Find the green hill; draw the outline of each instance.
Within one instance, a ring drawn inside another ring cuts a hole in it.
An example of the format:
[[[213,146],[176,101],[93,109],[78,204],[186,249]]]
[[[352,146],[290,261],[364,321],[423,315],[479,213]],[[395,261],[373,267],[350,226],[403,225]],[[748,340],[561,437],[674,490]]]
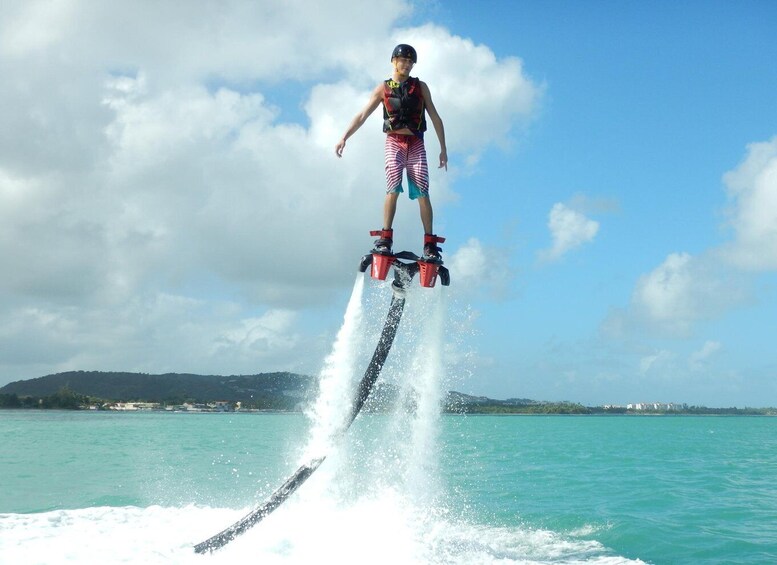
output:
[[[297,411],[315,399],[318,393],[318,380],[314,377],[286,372],[223,376],[173,373],[153,374],[124,372],[70,371],[10,383],[0,388],[0,408],[79,408],[89,405],[117,402],[147,402],[178,406],[184,402],[205,404],[220,401],[234,403],[240,402],[242,407],[266,410]],[[777,415],[777,410],[770,408],[711,408],[692,406],[681,410],[661,411],[637,411],[614,407],[588,407],[572,402],[549,402],[518,398],[499,400],[449,391],[443,401],[443,410],[448,413],[479,414],[659,414]],[[401,401],[409,412],[414,409],[416,401],[412,394],[401,399],[399,387],[394,384],[378,382],[364,407],[366,411],[391,410]]]
[[[74,371],[54,374],[32,379],[13,382],[0,388],[0,394],[13,395],[20,397],[44,397],[54,395],[64,388],[77,394],[107,401],[140,401],[179,404],[184,402],[239,401],[245,405],[265,408],[290,409],[307,399],[316,392],[317,384],[315,379],[308,376],[284,372],[225,376],[170,373],[166,374],[152,374],[121,372]]]

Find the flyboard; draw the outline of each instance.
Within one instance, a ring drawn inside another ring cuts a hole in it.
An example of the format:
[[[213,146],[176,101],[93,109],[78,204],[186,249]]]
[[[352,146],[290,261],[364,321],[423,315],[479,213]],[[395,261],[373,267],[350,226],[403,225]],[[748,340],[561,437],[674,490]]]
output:
[[[406,289],[415,274],[421,273],[420,280],[422,287],[433,288],[438,278],[443,286],[449,286],[449,273],[440,260],[431,261],[420,258],[412,252],[405,251],[395,254],[374,251],[362,257],[358,270],[363,273],[371,266],[371,277],[380,280],[385,280],[390,269],[394,267],[394,279],[391,285],[393,293],[388,313],[377,345],[370,362],[360,382],[349,414],[340,433],[344,434],[353,422],[366,402],[390,351],[404,310]],[[268,516],[288,498],[318,469],[325,460],[324,456],[309,461],[301,466],[259,506],[235,523],[219,533],[193,547],[196,553],[211,552],[221,548]]]

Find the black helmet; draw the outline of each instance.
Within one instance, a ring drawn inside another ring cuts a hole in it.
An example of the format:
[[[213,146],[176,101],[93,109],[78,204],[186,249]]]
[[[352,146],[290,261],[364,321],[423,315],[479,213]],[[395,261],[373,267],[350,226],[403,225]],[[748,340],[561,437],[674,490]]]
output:
[[[417,63],[417,55],[415,50],[412,46],[405,44],[399,44],[393,50],[391,58],[392,60],[396,57],[402,57],[410,59],[413,63]]]

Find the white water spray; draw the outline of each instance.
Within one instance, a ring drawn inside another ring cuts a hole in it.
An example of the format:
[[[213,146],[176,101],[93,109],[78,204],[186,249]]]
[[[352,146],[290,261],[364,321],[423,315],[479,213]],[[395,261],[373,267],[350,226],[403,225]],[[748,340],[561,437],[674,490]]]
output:
[[[318,398],[307,414],[312,420],[309,442],[303,455],[306,460],[327,455],[331,451],[333,441],[343,430],[353,397],[355,377],[357,369],[356,360],[361,341],[363,316],[362,300],[364,288],[364,277],[360,272],[356,277],[351,297],[344,316],[343,323],[338,333],[331,352],[325,360],[323,369],[320,374]]]
[[[365,411],[345,435],[345,419],[350,412],[358,377],[366,367],[365,352],[372,351],[380,332],[374,330],[384,322],[385,285],[380,285],[375,293],[365,293],[361,277],[356,282],[340,331],[321,372],[319,397],[308,414],[313,421],[306,456],[313,457],[327,456],[327,464],[300,495],[306,508],[316,507],[338,515],[368,508],[394,509],[395,514],[390,521],[387,514],[381,522],[385,528],[406,528],[408,532],[425,531],[431,518],[445,513],[445,496],[439,481],[439,443],[444,367],[443,357],[446,304],[442,293],[408,288],[406,311],[397,333],[398,338],[381,373],[378,387],[396,384],[395,393],[386,398],[395,400],[388,413]],[[367,320],[363,313],[367,308],[373,315]],[[376,405],[385,405],[386,397]]]
[[[372,398],[376,405],[386,408],[388,412],[364,412],[338,448],[329,468],[333,473],[333,487],[341,500],[354,500],[366,494],[374,495],[384,489],[390,490],[416,508],[434,505],[439,499],[439,441],[442,398],[442,382],[445,375],[443,357],[446,302],[440,293],[408,288],[405,314],[397,333],[397,339],[384,367],[374,394],[383,395]],[[385,289],[381,288],[377,295],[366,297],[369,304],[385,296]],[[371,349],[372,335],[365,344],[365,349]],[[383,321],[382,310],[372,309],[381,312],[373,318]]]
[[[439,474],[438,464],[439,430],[443,399],[442,380],[444,376],[444,365],[442,353],[444,346],[444,333],[446,310],[443,293],[425,294],[422,305],[424,318],[411,367],[407,378],[412,388],[415,402],[415,418],[411,419],[410,440],[406,454],[407,464],[405,482],[412,491],[408,493],[417,501],[430,496],[433,498],[438,492],[437,478]]]

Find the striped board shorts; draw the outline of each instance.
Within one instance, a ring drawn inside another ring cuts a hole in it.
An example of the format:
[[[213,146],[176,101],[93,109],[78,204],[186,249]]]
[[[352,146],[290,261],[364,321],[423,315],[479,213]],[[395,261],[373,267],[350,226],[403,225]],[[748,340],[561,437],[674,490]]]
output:
[[[385,166],[387,185],[387,193],[403,193],[402,182],[403,169],[407,171],[409,190],[409,198],[428,197],[429,187],[429,175],[425,148],[423,139],[415,135],[386,134],[385,150]]]

